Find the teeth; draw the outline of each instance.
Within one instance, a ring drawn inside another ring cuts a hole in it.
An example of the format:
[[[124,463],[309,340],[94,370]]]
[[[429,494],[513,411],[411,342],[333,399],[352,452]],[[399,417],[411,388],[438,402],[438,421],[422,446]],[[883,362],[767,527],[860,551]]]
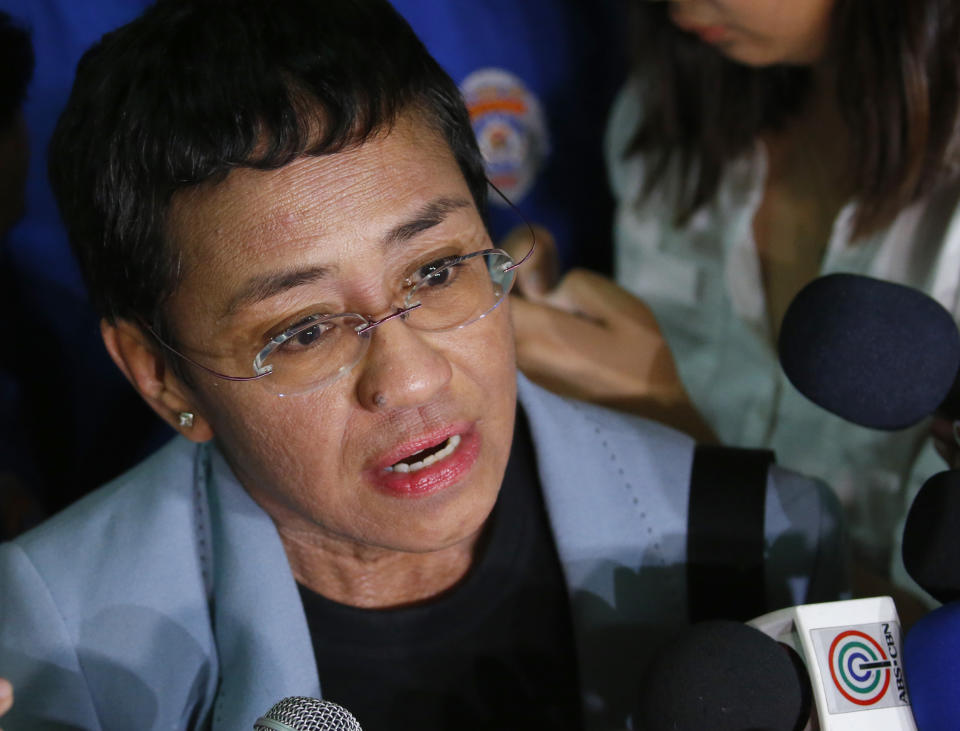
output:
[[[457,448],[461,441],[460,435],[454,435],[447,440],[443,448],[419,461],[409,464],[403,462],[399,462],[384,469],[388,472],[392,472],[407,473],[419,471],[425,467],[432,465],[453,453]]]

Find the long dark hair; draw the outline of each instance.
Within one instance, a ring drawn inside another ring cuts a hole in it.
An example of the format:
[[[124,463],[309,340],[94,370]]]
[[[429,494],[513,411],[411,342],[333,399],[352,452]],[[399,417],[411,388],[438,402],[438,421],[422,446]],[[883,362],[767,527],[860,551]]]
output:
[[[960,4],[955,0],[835,0],[826,61],[836,74],[837,105],[850,134],[851,167],[848,173],[858,204],[853,231],[854,238],[883,227],[902,209],[948,177],[955,176],[960,149]],[[683,185],[674,206],[678,226],[715,196],[725,164],[746,152],[761,132],[776,131],[803,108],[813,86],[810,68],[781,66],[751,68],[729,60],[715,49],[678,30],[668,18],[666,3],[641,2],[634,3],[634,59],[644,81],[644,116],[625,154],[650,153],[653,163],[642,194],[647,195],[663,177],[671,164],[678,165]]]

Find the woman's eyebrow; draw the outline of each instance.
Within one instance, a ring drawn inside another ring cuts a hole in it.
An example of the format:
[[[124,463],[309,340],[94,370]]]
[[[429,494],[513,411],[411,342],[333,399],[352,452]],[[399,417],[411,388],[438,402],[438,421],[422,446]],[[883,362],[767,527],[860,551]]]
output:
[[[230,300],[221,317],[229,317],[246,307],[263,301],[283,292],[296,287],[312,283],[323,278],[329,274],[331,267],[325,266],[313,266],[257,276],[246,281],[243,286]]]
[[[451,212],[471,205],[471,201],[461,198],[452,198],[442,197],[427,204],[414,214],[412,218],[396,226],[387,233],[383,239],[384,245],[392,245],[406,242],[422,232],[442,223]]]

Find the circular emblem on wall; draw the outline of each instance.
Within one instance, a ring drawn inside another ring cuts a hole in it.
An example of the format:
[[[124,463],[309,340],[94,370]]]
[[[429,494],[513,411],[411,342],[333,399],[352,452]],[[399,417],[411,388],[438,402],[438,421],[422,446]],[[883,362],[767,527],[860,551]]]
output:
[[[530,190],[549,152],[549,139],[545,118],[538,100],[517,76],[503,69],[489,68],[474,71],[460,85],[484,161],[488,178],[515,203],[520,201]],[[494,194],[490,201],[501,206],[507,205]]]
[[[890,684],[892,663],[879,643],[867,634],[856,630],[841,632],[834,640],[829,651],[829,662],[833,683],[843,696],[852,703],[862,706],[873,705],[882,699]]]

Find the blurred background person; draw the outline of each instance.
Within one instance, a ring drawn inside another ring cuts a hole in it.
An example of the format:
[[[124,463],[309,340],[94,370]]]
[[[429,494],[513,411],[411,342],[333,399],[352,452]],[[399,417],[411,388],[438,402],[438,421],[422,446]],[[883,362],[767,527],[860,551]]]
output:
[[[14,274],[4,246],[0,250],[0,369],[0,539],[11,536],[39,519],[38,506],[32,494],[37,481],[32,460],[24,457],[28,444],[24,428],[30,417],[30,409],[23,390],[23,373],[33,365],[21,355],[26,342],[37,335],[31,331],[31,324],[19,307],[18,281]],[[29,34],[13,22],[9,15],[0,11],[0,245],[5,241],[8,231],[24,213],[24,196],[29,156],[29,141],[22,109],[34,67],[34,56]]]
[[[620,94],[609,122],[606,144],[610,179],[616,196],[615,255],[616,284],[579,272],[548,292],[519,283],[529,300],[515,308],[521,369],[553,389],[658,417],[701,437],[714,433],[723,443],[774,448],[781,463],[829,481],[847,509],[861,566],[908,581],[899,570],[899,524],[918,486],[941,467],[924,425],[891,434],[854,426],[808,402],[787,381],[777,360],[776,343],[784,310],[800,288],[816,276],[833,272],[858,273],[906,284],[930,294],[956,316],[960,307],[960,231],[958,161],[960,130],[960,14],[953,0],[685,0],[665,3],[635,2],[634,73]]]
[[[529,220],[540,222],[553,237],[561,271],[577,265],[612,272],[609,237],[613,200],[606,181],[602,148],[597,143],[603,138],[607,112],[625,76],[625,5],[619,0],[600,0],[586,4],[575,0],[484,0],[466,3],[449,0],[393,0],[393,5],[406,18],[432,54],[457,83],[464,95],[489,178]],[[491,196],[490,227],[495,242],[516,225],[516,217],[496,194]]]
[[[34,58],[32,46],[28,33],[14,24],[9,14],[0,12],[0,172],[0,237],[4,236],[24,212],[24,193],[29,155],[28,137],[22,109],[34,68]]]
[[[73,82],[75,66],[82,53],[104,33],[133,18],[150,3],[145,0],[92,0],[88,2],[0,0],[0,8],[31,34],[36,58],[35,75],[23,107],[23,120],[29,135],[30,158],[24,215],[2,241],[5,308],[2,325],[11,335],[3,338],[3,366],[9,369],[11,387],[0,394],[5,427],[16,431],[16,449],[0,454],[0,470],[15,471],[47,514],[52,513],[129,466],[171,436],[170,430],[158,425],[146,407],[128,392],[100,342],[98,320],[91,308],[76,264],[73,260],[47,178],[47,146],[57,118],[66,101]],[[22,343],[30,342],[31,358],[23,358]]]

